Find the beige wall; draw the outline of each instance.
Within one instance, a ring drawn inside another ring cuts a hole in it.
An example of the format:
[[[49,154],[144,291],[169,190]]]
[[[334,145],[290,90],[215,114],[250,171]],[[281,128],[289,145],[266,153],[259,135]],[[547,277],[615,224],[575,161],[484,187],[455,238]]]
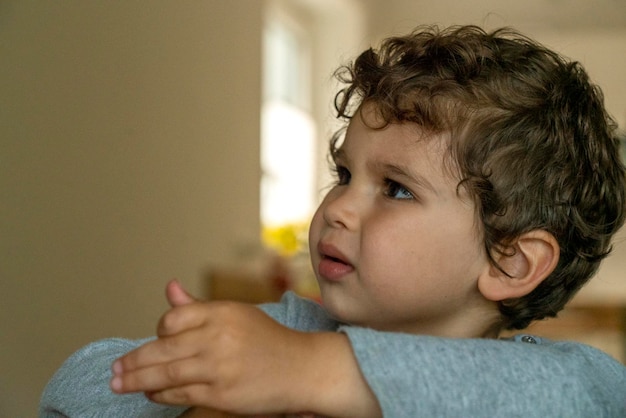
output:
[[[33,417],[43,385],[66,356],[86,342],[108,336],[136,337],[150,335],[164,306],[162,284],[176,276],[196,292],[200,290],[199,274],[210,263],[232,259],[238,248],[258,241],[260,64],[262,2],[256,0],[212,1],[89,2],[72,0],[50,2],[7,0],[0,7],[0,417]]]

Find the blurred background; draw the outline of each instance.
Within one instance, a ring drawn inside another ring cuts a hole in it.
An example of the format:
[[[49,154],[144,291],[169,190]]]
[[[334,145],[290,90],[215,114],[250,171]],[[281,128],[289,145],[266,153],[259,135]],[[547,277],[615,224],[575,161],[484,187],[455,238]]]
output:
[[[620,0],[531,0],[524,2],[505,0],[460,1],[444,0],[306,0],[101,1],[65,0],[58,1],[2,0],[0,8],[0,417],[35,417],[40,393],[51,375],[72,352],[90,341],[113,336],[136,338],[150,335],[166,306],[163,296],[164,283],[176,277],[196,295],[210,297],[208,281],[215,271],[233,271],[234,267],[267,268],[267,254],[287,254],[301,263],[306,222],[328,183],[325,155],[327,139],[336,126],[332,115],[333,69],[387,35],[404,33],[418,24],[478,24],[489,28],[513,26],[585,65],[594,80],[604,89],[607,107],[623,129],[626,125],[626,3]],[[614,254],[564,317],[570,321],[554,331],[598,345],[623,362],[626,295],[626,249],[619,239]],[[292,286],[293,265],[276,267],[272,257],[277,288]],[[306,263],[296,264],[295,271],[306,276]]]

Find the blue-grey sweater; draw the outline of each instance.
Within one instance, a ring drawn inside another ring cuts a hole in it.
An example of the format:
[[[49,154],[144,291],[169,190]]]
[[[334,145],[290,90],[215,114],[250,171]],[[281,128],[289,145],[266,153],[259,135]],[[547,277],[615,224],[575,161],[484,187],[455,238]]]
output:
[[[378,399],[385,417],[569,417],[609,417],[626,418],[626,367],[599,350],[579,343],[546,341],[537,337],[521,336],[508,340],[472,339],[454,339],[385,332],[338,324],[317,304],[288,292],[280,303],[259,306],[269,315],[286,326],[303,331],[336,330],[347,334],[362,372]],[[186,409],[152,403],[141,394],[117,395],[110,392],[111,365],[114,360],[148,340],[107,339],[88,345],[71,356],[54,375],[44,390],[40,405],[40,417],[176,417]]]

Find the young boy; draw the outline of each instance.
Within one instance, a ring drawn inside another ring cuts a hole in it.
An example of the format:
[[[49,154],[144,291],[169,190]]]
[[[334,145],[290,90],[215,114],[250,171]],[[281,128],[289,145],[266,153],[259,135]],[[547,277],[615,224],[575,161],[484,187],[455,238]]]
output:
[[[387,39],[377,51],[369,49],[337,74],[346,85],[336,98],[338,114],[349,121],[347,129],[330,142],[337,180],[312,219],[310,234],[311,261],[321,288],[322,306],[287,293],[280,303],[254,307],[236,303],[203,303],[192,300],[175,281],[166,288],[172,309],[160,319],[156,340],[107,340],[88,346],[72,356],[49,383],[41,403],[41,416],[200,416],[217,410],[246,415],[308,412],[332,417],[485,416],[591,416],[626,417],[626,368],[603,353],[578,343],[552,342],[523,334],[513,339],[497,339],[502,329],[523,329],[533,320],[555,316],[596,270],[609,251],[611,238],[624,222],[625,171],[620,161],[614,123],[604,110],[600,89],[590,84],[582,68],[509,29],[487,33],[475,26],[419,29],[408,36]]]

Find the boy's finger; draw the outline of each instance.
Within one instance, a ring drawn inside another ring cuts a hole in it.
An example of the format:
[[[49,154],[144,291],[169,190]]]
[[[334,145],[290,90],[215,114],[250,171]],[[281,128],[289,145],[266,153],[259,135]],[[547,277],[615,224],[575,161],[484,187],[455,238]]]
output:
[[[174,335],[206,324],[208,319],[208,305],[194,302],[189,304],[175,307],[166,312],[160,319],[156,329],[157,336],[161,337]]]
[[[139,369],[126,373],[118,374],[114,374],[109,385],[114,393],[146,392],[154,392],[186,385],[202,380],[207,382],[207,376],[201,376],[203,368],[199,366],[196,358],[186,358],[184,359],[158,364],[152,366]]]
[[[166,296],[169,303],[171,307],[181,306],[189,304],[198,301],[194,297],[187,292],[177,280],[172,280],[167,284],[166,289]]]
[[[175,405],[196,405],[202,403],[203,405],[212,404],[211,399],[214,396],[211,389],[211,386],[205,383],[193,383],[188,385],[166,389],[159,391],[152,391],[145,394],[151,401],[164,404]],[[232,417],[237,417],[238,415],[225,414],[223,415],[217,415],[215,416]]]
[[[165,363],[196,356],[198,351],[196,340],[193,333],[183,333],[175,336],[160,338],[149,342],[119,358],[113,363],[112,368],[114,375],[119,375]]]

